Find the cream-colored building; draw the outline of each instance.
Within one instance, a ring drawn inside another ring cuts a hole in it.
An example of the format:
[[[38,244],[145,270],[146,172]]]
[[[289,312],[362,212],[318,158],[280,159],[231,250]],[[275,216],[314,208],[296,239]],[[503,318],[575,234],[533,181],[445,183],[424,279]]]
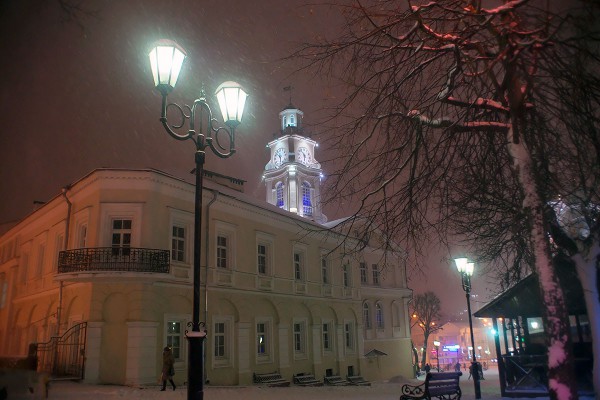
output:
[[[405,259],[401,251],[386,255],[385,275],[380,269],[384,253],[369,246],[359,253],[343,254],[338,246],[343,236],[324,229],[330,227],[318,204],[320,167],[314,160],[314,144],[298,130],[289,135],[283,125],[280,137],[270,144],[272,153],[266,168],[267,203],[251,198],[240,191],[243,181],[207,172],[203,194],[203,219],[200,321],[206,321],[205,373],[211,385],[252,384],[253,373],[280,372],[288,381],[296,373],[312,373],[319,379],[328,373],[361,375],[370,380],[385,380],[397,375],[412,376],[410,333],[407,306],[412,291],[406,287]],[[176,357],[176,382],[181,384],[187,377],[186,323],[192,319],[192,282],[194,185],[160,171],[101,168],[94,171],[69,186],[0,237],[0,356],[26,356],[32,343],[39,343],[37,351],[41,367],[50,365],[56,373],[82,372],[86,382],[136,385],[155,384],[160,373],[162,348],[170,344]],[[285,146],[286,158],[274,163],[275,153]]]

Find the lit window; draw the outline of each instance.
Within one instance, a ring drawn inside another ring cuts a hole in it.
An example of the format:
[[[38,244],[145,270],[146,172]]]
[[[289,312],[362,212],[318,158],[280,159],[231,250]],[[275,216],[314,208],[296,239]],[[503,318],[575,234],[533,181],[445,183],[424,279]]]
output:
[[[174,261],[185,262],[185,228],[180,226],[172,225],[172,230],[171,259]]]
[[[285,207],[284,206],[284,185],[281,181],[276,184],[276,205],[281,208]]]
[[[183,358],[182,345],[182,321],[168,321],[167,324],[166,345],[171,347],[173,356],[174,356],[175,360],[180,360]]]
[[[268,330],[267,332],[268,327],[267,323],[263,322],[256,323],[257,352],[258,356],[268,356]]]
[[[311,198],[311,187],[309,183],[305,181],[302,185],[302,191],[303,211],[303,215],[308,216],[312,216],[313,212],[313,210]]]

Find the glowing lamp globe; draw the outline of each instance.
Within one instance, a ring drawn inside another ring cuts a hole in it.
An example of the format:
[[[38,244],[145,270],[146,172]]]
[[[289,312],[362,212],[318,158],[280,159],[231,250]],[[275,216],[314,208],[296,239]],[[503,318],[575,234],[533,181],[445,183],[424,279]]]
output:
[[[184,60],[186,56],[185,50],[179,46],[176,42],[166,39],[159,40],[149,53],[149,57],[155,85],[158,90],[164,95],[172,91],[177,81]]]
[[[246,100],[248,95],[238,83],[230,81],[226,81],[220,85],[215,92],[225,124],[234,127],[241,123]]]

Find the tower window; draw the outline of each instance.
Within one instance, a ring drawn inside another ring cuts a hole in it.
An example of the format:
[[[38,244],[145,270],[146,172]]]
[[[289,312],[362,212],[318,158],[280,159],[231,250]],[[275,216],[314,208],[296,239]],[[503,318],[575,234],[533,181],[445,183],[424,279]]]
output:
[[[276,186],[276,205],[281,208],[285,207],[284,206],[284,186],[282,182],[278,182]]]
[[[302,195],[303,211],[303,215],[308,216],[312,216],[313,214],[313,210],[311,198],[311,188],[309,183],[305,181],[302,185]]]

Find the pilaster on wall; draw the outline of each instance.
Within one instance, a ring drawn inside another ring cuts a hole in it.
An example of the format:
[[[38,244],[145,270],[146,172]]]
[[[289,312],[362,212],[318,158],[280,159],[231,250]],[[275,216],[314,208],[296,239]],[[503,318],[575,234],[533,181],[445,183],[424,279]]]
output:
[[[101,351],[102,329],[105,322],[88,322],[86,332],[86,353],[85,355],[86,359],[85,366],[84,383],[95,384],[99,382],[100,360]]]
[[[289,324],[280,324],[278,328],[279,332],[279,336],[278,340],[279,346],[279,368],[286,368],[290,367],[289,347],[288,344]]]
[[[148,322],[134,321],[132,322],[127,322],[128,334],[125,381],[127,385],[139,385],[155,383],[157,380],[157,373],[156,366],[158,365],[156,357],[157,353],[157,328],[159,324],[156,322]]]
[[[314,364],[317,365],[321,364],[322,360],[322,341],[321,332],[322,326],[317,324],[312,326],[312,330],[313,356]]]
[[[249,375],[251,371],[250,370],[250,352],[245,350],[253,347],[250,344],[250,331],[251,323],[241,323],[241,322],[237,324],[238,338],[237,355],[238,353],[238,372],[240,376],[240,384],[244,383],[245,384],[253,382],[251,380],[247,382],[241,378],[244,375]]]

